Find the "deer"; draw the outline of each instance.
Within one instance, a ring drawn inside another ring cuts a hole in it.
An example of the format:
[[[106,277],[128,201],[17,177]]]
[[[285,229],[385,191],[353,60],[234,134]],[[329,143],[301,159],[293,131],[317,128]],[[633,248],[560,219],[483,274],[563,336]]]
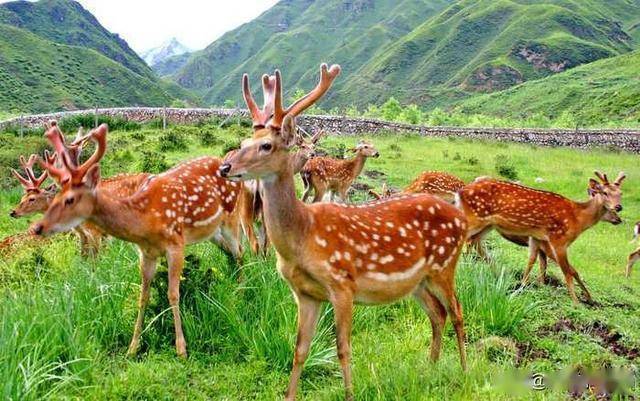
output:
[[[581,234],[601,220],[607,221],[615,225],[622,223],[618,213],[622,211],[621,198],[622,194],[621,186],[625,176],[622,171],[614,181],[610,183],[606,174],[595,172],[599,181],[591,178],[588,185],[589,200],[585,202],[576,202],[552,192],[534,189],[513,183],[489,178],[476,181],[466,186],[459,193],[457,203],[464,212],[469,223],[469,237],[479,242],[492,228],[496,228],[500,233],[528,238],[529,246],[529,259],[522,280],[522,286],[526,285],[530,271],[540,250],[551,257],[561,267],[569,294],[574,303],[579,303],[575,293],[573,281],[577,282],[588,302],[592,300],[590,293],[577,271],[569,262],[567,254],[568,248]]]
[[[462,211],[442,200],[427,194],[406,195],[382,201],[355,205],[332,203],[305,203],[296,197],[293,169],[293,150],[296,142],[295,118],[324,95],[340,72],[340,66],[321,64],[319,82],[313,90],[287,108],[283,108],[281,75],[278,69],[274,75],[262,78],[269,88],[261,110],[251,95],[247,74],[242,77],[243,94],[254,124],[253,136],[242,142],[241,149],[220,166],[221,175],[232,181],[261,179],[265,226],[277,255],[277,268],[290,287],[298,309],[298,326],[291,374],[285,400],[294,400],[302,370],[315,331],[321,304],[328,301],[334,309],[338,353],[347,401],[354,398],[350,365],[351,351],[351,332],[354,303],[385,305],[412,294],[425,310],[432,326],[431,361],[439,358],[444,325],[447,317],[451,318],[455,330],[462,368],[466,370],[466,360],[462,309],[456,295],[454,278],[456,265],[466,238],[467,222]]]
[[[186,341],[183,334],[179,303],[179,292],[180,279],[184,264],[185,245],[209,240],[221,234],[229,242],[237,242],[238,234],[230,231],[229,227],[236,227],[239,231],[239,224],[229,225],[229,221],[238,221],[237,206],[242,185],[222,178],[218,170],[222,160],[215,157],[201,157],[183,162],[161,174],[150,176],[135,193],[128,197],[120,198],[113,197],[99,185],[101,177],[99,163],[106,151],[108,127],[103,123],[87,136],[98,144],[93,154],[83,164],[75,165],[67,152],[61,151],[63,170],[40,158],[40,164],[52,175],[59,175],[61,186],[42,219],[32,225],[31,230],[34,234],[43,236],[69,230],[86,221],[90,221],[109,235],[137,245],[139,252],[139,264],[142,282],[138,303],[138,313],[127,355],[131,356],[137,354],[144,321],[144,314],[149,298],[150,286],[156,272],[158,258],[166,255],[168,263],[168,297],[174,320],[176,354],[180,357],[187,358]],[[51,142],[56,148],[61,144]]]
[[[455,202],[455,194],[466,184],[463,180],[449,173],[437,171],[424,171],[402,191],[396,194],[428,193],[441,198],[451,203]],[[395,195],[384,183],[380,194],[374,191],[368,191],[375,199],[382,199]]]
[[[640,247],[639,247],[628,255],[626,268],[625,273],[625,278],[630,278],[633,265],[640,259]],[[631,241],[636,241],[640,235],[640,221],[635,223],[633,231],[633,240]]]
[[[310,160],[304,165],[300,174],[304,185],[303,201],[306,201],[311,195],[312,190],[315,194],[312,203],[321,201],[327,191],[331,192],[332,199],[336,194],[342,202],[346,202],[348,190],[353,182],[360,174],[368,157],[378,158],[380,155],[378,151],[371,143],[364,141],[359,141],[355,147],[348,150],[356,155],[352,159],[342,160],[336,159],[329,157],[317,157]]]
[[[251,222],[256,222],[264,221],[262,217],[262,199],[260,193],[261,184],[259,180],[251,180],[245,182],[244,189],[242,196],[244,199],[243,204],[245,209],[242,213],[247,225]],[[320,130],[312,136],[308,142],[302,139],[299,135],[296,144],[298,148],[293,157],[293,173],[298,175],[308,160],[315,156],[316,152],[315,148],[318,142],[325,132]],[[251,227],[246,229],[248,240],[253,254],[266,254],[269,244],[268,237],[263,223],[260,227],[258,236],[255,234],[251,223]],[[233,150],[225,155],[224,160],[233,154],[238,150]]]

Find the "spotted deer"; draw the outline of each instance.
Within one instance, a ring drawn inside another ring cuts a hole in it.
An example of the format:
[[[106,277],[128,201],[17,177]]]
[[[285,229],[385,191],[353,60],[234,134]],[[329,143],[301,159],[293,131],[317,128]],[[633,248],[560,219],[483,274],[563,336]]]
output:
[[[469,236],[479,241],[493,228],[505,234],[529,238],[529,260],[523,278],[523,286],[526,282],[539,250],[552,257],[559,265],[565,277],[568,291],[574,303],[578,303],[573,284],[574,278],[589,302],[591,296],[580,276],[568,261],[567,252],[569,246],[586,230],[601,220],[609,221],[613,224],[620,224],[621,220],[617,213],[622,210],[621,199],[621,184],[625,177],[622,172],[612,184],[605,175],[596,171],[599,181],[590,178],[588,189],[590,199],[585,202],[575,202],[555,193],[534,189],[508,182],[492,179],[482,179],[465,186],[459,193],[459,205],[464,212],[469,223]]]
[[[262,208],[262,199],[260,193],[261,184],[259,180],[250,180],[245,182],[244,188],[242,196],[244,199],[243,204],[245,209],[242,214],[247,222],[262,223],[256,233],[252,223],[244,232],[249,232],[247,235],[250,246],[254,254],[266,254],[269,244],[268,236],[265,229]],[[298,174],[304,166],[308,160],[315,156],[315,147],[317,143],[324,134],[324,131],[317,131],[307,143],[300,135],[296,143],[298,150],[293,154],[292,161],[294,174]],[[235,153],[235,150],[228,153],[224,159]]]
[[[40,162],[49,172],[61,175],[61,189],[55,197],[43,218],[32,226],[32,231],[40,236],[68,230],[85,221],[90,221],[112,236],[136,244],[139,248],[142,283],[134,332],[128,351],[129,356],[137,352],[143,327],[145,308],[148,302],[150,286],[156,272],[157,259],[165,254],[168,262],[168,297],[174,318],[176,351],[179,356],[187,357],[186,343],[183,333],[179,305],[179,285],[184,263],[184,245],[212,239],[219,234],[231,243],[237,240],[239,234],[229,232],[229,226],[239,230],[239,224],[226,226],[222,224],[225,220],[238,220],[237,206],[241,184],[224,180],[217,171],[222,161],[214,157],[202,157],[184,162],[161,174],[150,176],[133,195],[123,198],[114,198],[99,185],[100,179],[99,161],[106,152],[108,128],[104,123],[89,135],[97,144],[95,152],[89,159],[80,165],[74,165],[67,153],[62,152],[64,171],[45,161]]]
[[[466,184],[461,179],[449,173],[437,171],[424,171],[402,191],[396,194],[406,194],[427,193],[441,198],[451,203],[454,202],[456,193]],[[395,194],[384,184],[380,194],[370,190],[371,195],[378,199],[387,198]]]
[[[326,193],[330,191],[332,198],[336,194],[342,202],[347,202],[347,193],[351,185],[361,172],[368,157],[379,158],[379,153],[371,143],[364,141],[360,141],[355,148],[348,150],[356,154],[352,159],[342,160],[336,159],[329,157],[317,157],[310,160],[302,167],[301,175],[304,187],[303,201],[307,201],[313,191],[314,193],[313,203],[321,201]]]
[[[640,259],[640,246],[637,249],[628,255],[626,268],[625,273],[626,278],[630,277],[633,265]],[[640,221],[635,223],[633,233],[633,241],[637,240],[640,235]]]
[[[287,108],[282,106],[282,86],[280,72],[276,70],[275,75],[268,78],[273,92],[267,94],[263,111],[259,110],[250,94],[247,75],[243,76],[245,98],[254,122],[254,135],[243,142],[241,149],[220,167],[222,175],[233,181],[260,179],[263,185],[263,203],[266,228],[277,254],[277,268],[290,286],[298,307],[298,331],[291,376],[286,395],[286,400],[294,400],[300,376],[315,330],[321,304],[328,301],[334,308],[338,353],[347,399],[353,398],[350,362],[353,303],[386,304],[412,294],[426,311],[432,327],[431,360],[439,359],[444,325],[447,317],[451,317],[457,337],[461,366],[466,369],[462,310],[456,296],[454,279],[456,264],[466,237],[467,219],[459,209],[433,196],[420,194],[397,197],[382,201],[357,205],[326,203],[307,204],[297,199],[295,190],[291,149],[296,145],[295,117],[316,102],[329,88],[340,72],[340,66],[321,64],[320,81],[311,92]]]

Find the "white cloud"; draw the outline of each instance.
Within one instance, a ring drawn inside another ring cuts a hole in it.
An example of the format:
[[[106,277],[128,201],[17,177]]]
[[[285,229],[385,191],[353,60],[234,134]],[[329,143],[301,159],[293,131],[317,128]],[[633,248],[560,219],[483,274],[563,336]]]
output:
[[[112,32],[117,33],[128,42],[131,47],[139,52],[158,45],[171,37],[175,37],[192,49],[201,49],[226,32],[256,17],[276,3],[278,0],[181,0],[177,1],[153,0],[78,0],[84,7],[94,14],[103,26]]]

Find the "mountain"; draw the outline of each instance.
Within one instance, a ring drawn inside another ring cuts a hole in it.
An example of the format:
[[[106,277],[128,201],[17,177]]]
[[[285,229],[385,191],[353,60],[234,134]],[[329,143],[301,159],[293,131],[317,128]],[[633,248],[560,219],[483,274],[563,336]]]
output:
[[[227,33],[203,50],[193,54],[187,62],[172,78],[179,84],[200,94],[211,104],[221,104],[227,99],[240,100],[240,79],[243,72],[248,72],[256,83],[263,73],[271,71],[277,67],[282,69],[286,82],[285,88],[292,94],[296,87],[310,88],[317,78],[319,63],[325,61],[342,64],[343,72],[340,81],[346,81],[364,64],[383,48],[410,32],[414,27],[445,8],[451,0],[283,0],[249,23]]]
[[[126,42],[117,35],[106,30],[92,14],[75,1],[67,0],[40,0],[36,2],[16,1],[0,4],[0,22],[24,29],[52,42],[92,49],[117,62],[132,71],[144,77],[153,78],[155,74],[136,53],[130,48]]]
[[[153,105],[160,106],[170,104],[178,92],[155,79],[151,79],[138,74],[94,50],[51,42],[25,30],[0,23],[0,109],[27,112],[45,112],[68,109],[91,108],[97,106]]]
[[[171,38],[159,46],[148,50],[142,53],[141,56],[146,63],[153,68],[157,64],[165,61],[173,56],[178,56],[190,52],[190,49],[181,43],[175,38]]]
[[[191,56],[191,53],[185,53],[177,55],[171,56],[157,63],[152,66],[153,70],[161,77],[168,77],[174,74],[180,70],[189,60]]]
[[[570,69],[578,65],[628,52],[637,44],[625,30],[631,21],[640,17],[640,2],[623,0],[600,1],[596,0],[511,1],[505,0],[462,0],[455,3],[435,18],[429,19],[362,66],[354,78],[346,82],[334,96],[360,104],[383,101],[389,92],[396,93],[402,99],[424,105],[446,102],[451,98],[470,96],[478,92],[491,92]]]
[[[541,114],[554,120],[565,112],[579,124],[603,124],[613,120],[640,123],[640,50],[584,65],[543,79],[527,82],[500,92],[478,96],[462,102],[454,107],[459,111],[472,114],[476,113],[516,119],[533,114]]]
[[[404,102],[414,102],[426,108],[458,101],[481,93],[492,92],[561,72],[593,61],[626,53],[636,48],[640,40],[640,1],[636,0],[452,0],[323,0],[283,0],[254,20],[226,34],[203,50],[192,55],[183,67],[170,77],[182,86],[197,91],[209,104],[220,104],[227,99],[240,100],[240,76],[247,71],[256,82],[260,75],[277,67],[282,69],[290,95],[298,88],[310,89],[316,79],[318,64],[322,61],[343,64],[343,73],[326,99],[325,107],[381,103],[392,95]]]

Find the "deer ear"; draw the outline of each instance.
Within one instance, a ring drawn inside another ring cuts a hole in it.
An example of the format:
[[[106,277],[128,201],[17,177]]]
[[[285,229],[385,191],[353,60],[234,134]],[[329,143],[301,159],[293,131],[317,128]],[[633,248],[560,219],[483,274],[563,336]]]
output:
[[[284,142],[287,147],[289,147],[296,143],[296,134],[297,136],[296,130],[295,117],[288,115],[286,115],[282,123],[281,131],[281,135]]]
[[[598,181],[592,178],[590,180],[589,178],[588,194],[591,196],[596,195],[594,194],[598,193],[602,192],[602,187],[598,182]]]
[[[100,168],[98,164],[94,164],[96,165],[91,166],[87,172],[83,180],[83,184],[90,188],[91,189],[95,189],[100,181]]]
[[[56,192],[57,190],[57,185],[55,184],[51,184],[43,190],[45,190],[45,192]]]

